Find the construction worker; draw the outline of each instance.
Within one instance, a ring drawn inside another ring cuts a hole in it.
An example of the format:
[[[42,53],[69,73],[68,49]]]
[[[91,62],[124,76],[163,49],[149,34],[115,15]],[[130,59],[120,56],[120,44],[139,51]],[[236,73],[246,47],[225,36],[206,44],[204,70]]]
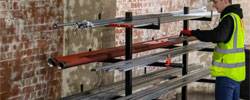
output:
[[[207,42],[211,42],[215,43],[215,49],[213,53],[211,69],[211,75],[215,77],[216,77],[215,88],[215,100],[237,100],[239,99],[240,83],[245,80],[245,56],[244,47],[245,35],[243,22],[242,20],[243,16],[242,9],[241,9],[239,4],[232,4],[232,0],[212,0],[213,2],[213,7],[217,9],[218,13],[220,13],[220,21],[219,25],[215,28],[211,30],[198,30],[200,29],[189,31],[191,30],[185,30],[181,31],[181,35],[184,36],[194,36],[201,41]]]

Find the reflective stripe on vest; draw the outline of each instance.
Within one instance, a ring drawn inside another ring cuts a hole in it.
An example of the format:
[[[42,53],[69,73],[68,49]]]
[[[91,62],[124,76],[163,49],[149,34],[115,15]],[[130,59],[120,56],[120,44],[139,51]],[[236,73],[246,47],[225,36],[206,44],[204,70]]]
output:
[[[228,54],[235,53],[239,53],[244,52],[245,48],[241,48],[231,49],[223,49],[218,46],[216,46],[215,51],[219,53]]]
[[[221,63],[213,61],[212,64],[215,66],[217,66],[225,68],[235,68],[245,66],[245,62],[239,63],[229,64]]]

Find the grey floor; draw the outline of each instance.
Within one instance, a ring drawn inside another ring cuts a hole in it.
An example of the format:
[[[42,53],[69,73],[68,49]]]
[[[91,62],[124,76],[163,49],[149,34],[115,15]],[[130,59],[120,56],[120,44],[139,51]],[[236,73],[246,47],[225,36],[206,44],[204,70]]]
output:
[[[214,100],[214,93],[209,93],[195,92],[191,92],[193,93],[188,93],[187,98],[187,100]],[[181,98],[181,94],[177,94],[177,98],[174,99],[176,100],[183,100]]]
[[[187,98],[187,100],[214,100],[214,93],[209,93],[195,92],[191,92],[193,93],[188,93]],[[181,94],[177,94],[177,98],[171,100],[181,100]],[[246,100],[244,99],[238,99],[241,100]]]

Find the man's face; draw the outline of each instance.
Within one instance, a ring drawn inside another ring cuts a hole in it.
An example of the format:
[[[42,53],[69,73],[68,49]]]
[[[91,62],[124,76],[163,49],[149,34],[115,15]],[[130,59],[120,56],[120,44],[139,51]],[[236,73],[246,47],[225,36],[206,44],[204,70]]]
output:
[[[227,0],[213,0],[213,7],[217,9],[218,13],[220,13],[225,9],[226,5],[228,2]]]

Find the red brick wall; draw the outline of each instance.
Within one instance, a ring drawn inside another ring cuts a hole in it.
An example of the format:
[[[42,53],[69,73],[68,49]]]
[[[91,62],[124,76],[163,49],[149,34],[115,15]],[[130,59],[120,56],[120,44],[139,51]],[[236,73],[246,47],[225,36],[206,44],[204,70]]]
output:
[[[52,24],[58,22],[63,22],[63,4],[62,0],[0,0],[0,66],[0,99],[4,100],[8,99],[13,100],[43,99],[48,100],[55,99],[61,97],[61,72],[53,68],[48,68],[46,61],[49,57],[62,55],[63,28],[53,29]]]
[[[185,6],[187,5],[189,1],[187,0],[117,0],[116,9],[116,17],[121,17],[125,16],[125,12],[132,12],[134,16],[135,15],[139,15],[154,14],[161,13],[161,7],[163,12],[164,13],[168,13],[167,12],[183,10],[184,4]],[[171,23],[161,24],[161,29],[159,30],[145,29],[133,29],[133,41],[134,43],[139,42],[166,37],[174,35],[177,35],[182,29],[182,22],[173,22]],[[116,28],[115,31],[115,46],[120,46],[125,44],[125,29],[123,28]],[[115,71],[115,81],[118,81],[124,79],[124,73],[121,73],[117,71]],[[157,52],[155,49],[154,51],[150,51],[136,54],[133,55],[134,58],[150,54]],[[142,69],[133,70],[133,76],[137,76],[140,75],[144,73],[144,68],[140,68]],[[157,69],[156,67],[147,67],[147,71],[149,72],[153,71]]]

